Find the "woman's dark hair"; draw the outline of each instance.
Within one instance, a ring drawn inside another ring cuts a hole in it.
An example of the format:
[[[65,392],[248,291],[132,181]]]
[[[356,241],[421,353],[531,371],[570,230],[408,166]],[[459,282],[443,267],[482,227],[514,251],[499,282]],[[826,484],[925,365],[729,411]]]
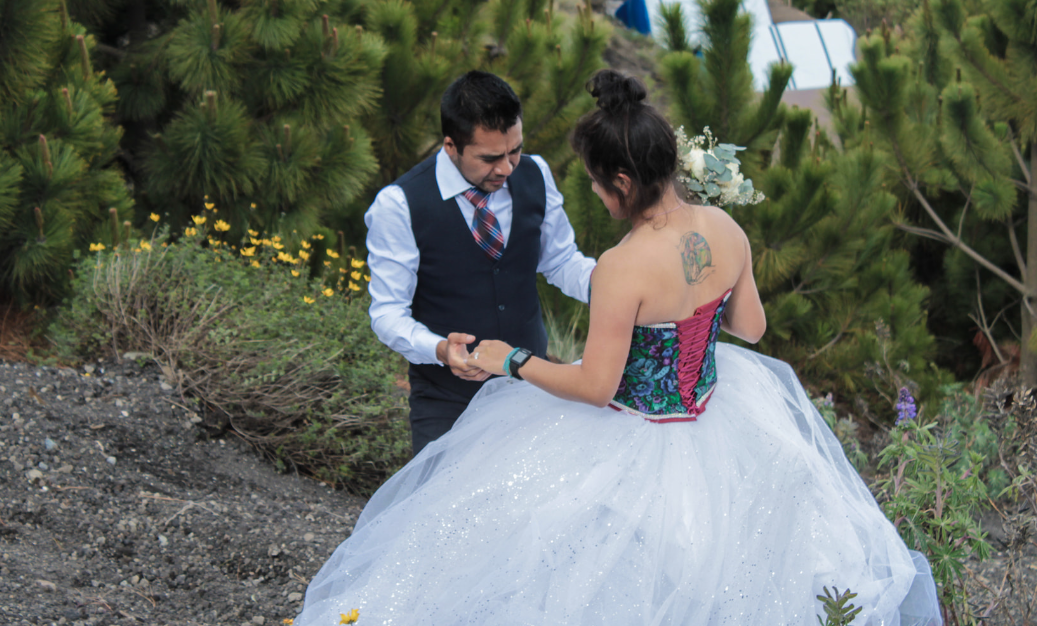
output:
[[[509,84],[495,74],[474,70],[466,73],[448,87],[441,98],[441,125],[443,136],[451,138],[460,153],[471,142],[476,126],[504,133],[518,122],[522,115],[521,102]]]
[[[667,186],[672,182],[678,166],[676,137],[670,124],[657,110],[643,102],[647,94],[645,85],[637,78],[625,76],[613,70],[601,70],[590,79],[586,88],[597,100],[598,109],[580,119],[571,138],[571,146],[581,158],[590,174],[601,187],[618,198],[625,217],[630,218],[641,214],[660,199]],[[625,195],[612,183],[620,172],[627,175],[633,183],[630,193]]]

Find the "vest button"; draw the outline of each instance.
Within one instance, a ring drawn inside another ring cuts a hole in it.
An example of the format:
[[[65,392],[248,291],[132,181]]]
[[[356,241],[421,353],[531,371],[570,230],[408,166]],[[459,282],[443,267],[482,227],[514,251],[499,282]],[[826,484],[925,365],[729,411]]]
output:
[[[493,274],[495,275],[499,274],[499,268],[494,268],[493,270]]]
[[[498,306],[498,308],[500,311],[504,311],[505,309],[505,305],[502,304]]]

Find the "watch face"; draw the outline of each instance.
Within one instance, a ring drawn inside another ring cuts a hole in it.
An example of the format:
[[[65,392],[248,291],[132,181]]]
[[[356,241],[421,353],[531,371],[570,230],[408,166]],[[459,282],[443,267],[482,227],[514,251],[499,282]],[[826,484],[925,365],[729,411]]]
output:
[[[520,366],[522,365],[531,358],[531,353],[527,350],[520,350],[512,359],[512,363],[516,366]]]

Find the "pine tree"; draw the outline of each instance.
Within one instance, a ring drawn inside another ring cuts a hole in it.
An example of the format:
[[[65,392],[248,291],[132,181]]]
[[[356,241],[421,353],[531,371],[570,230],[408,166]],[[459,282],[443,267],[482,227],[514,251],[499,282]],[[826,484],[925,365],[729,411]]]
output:
[[[114,111],[116,92],[111,81],[91,66],[90,51],[95,42],[83,27],[71,21],[61,0],[0,0],[0,290],[25,303],[54,302],[64,294],[74,256],[92,243],[116,244],[122,221],[131,216],[132,203],[116,161],[122,131],[107,119]]]
[[[364,120],[374,136],[381,172],[376,189],[390,182],[440,147],[439,102],[443,90],[466,70],[479,69],[499,74],[513,87],[523,104],[524,152],[544,155],[556,172],[563,172],[572,155],[566,139],[577,118],[594,106],[584,87],[591,75],[603,65],[602,57],[611,30],[605,20],[595,19],[589,8],[579,7],[575,20],[557,14],[546,0],[493,0],[484,6],[472,0],[449,0],[445,2],[385,0],[370,7],[367,26],[387,40],[389,49],[382,77],[382,103]]]
[[[965,3],[958,0],[925,0],[902,36],[885,29],[862,41],[863,60],[853,68],[862,106],[860,110],[837,95],[833,98],[840,131],[847,146],[873,145],[888,155],[892,173],[890,180],[905,206],[901,229],[954,248],[946,255],[929,243],[915,259],[933,254],[945,257],[936,276],[951,284],[937,295],[947,298],[936,304],[962,321],[968,313],[996,351],[999,340],[1012,334],[1015,324],[996,325],[1009,307],[1020,306],[1021,371],[1028,384],[1037,384],[1037,334],[1031,300],[1037,292],[1037,171],[1033,157],[1037,152],[1037,112],[1033,95],[1037,90],[1037,6],[1025,0],[996,0]]]
[[[784,63],[773,64],[769,70],[768,87],[758,98],[754,91],[752,72],[748,62],[752,16],[740,11],[741,0],[703,0],[700,4],[703,20],[703,41],[702,58],[687,50],[670,52],[661,59],[660,70],[665,79],[667,91],[672,99],[670,116],[674,126],[683,126],[689,136],[701,135],[705,126],[723,142],[748,148],[738,156],[743,162],[741,169],[747,177],[756,177],[765,165],[784,118],[784,107],[780,101],[792,73],[792,67]]]
[[[182,226],[206,204],[216,205],[217,217],[231,225],[231,238],[240,237],[249,226],[260,231],[298,232],[301,237],[311,234],[358,195],[376,169],[369,136],[358,120],[375,106],[378,94],[376,78],[386,52],[380,38],[348,23],[356,8],[349,2],[315,2],[311,0],[262,0],[231,8],[212,0],[190,3],[165,34],[133,46],[114,71],[122,96],[120,112],[129,120],[155,128],[142,151],[146,210],[168,214],[174,226]]]
[[[708,126],[720,142],[746,146],[739,154],[743,169],[768,199],[757,205],[733,206],[729,210],[748,235],[754,256],[754,270],[768,319],[768,330],[758,349],[791,362],[809,385],[819,391],[833,391],[846,400],[863,395],[871,402],[888,393],[894,378],[912,378],[922,386],[922,395],[932,394],[942,375],[929,366],[935,344],[927,329],[923,304],[929,292],[913,280],[908,260],[887,217],[895,199],[882,188],[884,163],[879,154],[840,154],[809,110],[787,109],[779,102],[793,70],[789,64],[772,65],[768,88],[763,94],[754,94],[748,60],[751,17],[740,13],[738,0],[709,0],[702,3],[705,39],[701,59],[689,51],[671,52],[662,58],[665,86],[673,104],[671,117],[693,136]]]
[[[768,318],[768,331],[758,346],[761,351],[793,363],[800,376],[819,392],[833,391],[845,399],[863,396],[877,409],[874,400],[884,396],[892,409],[896,388],[910,380],[918,384],[920,397],[931,397],[945,376],[930,366],[936,343],[926,327],[925,302],[929,291],[915,281],[910,270],[908,253],[902,249],[895,229],[888,217],[897,200],[883,188],[886,164],[878,152],[863,150],[842,154],[829,142],[810,111],[794,109],[788,115],[782,137],[779,162],[772,164],[756,182],[768,197],[762,204],[732,208],[732,214],[746,231],[754,256],[754,271]]]

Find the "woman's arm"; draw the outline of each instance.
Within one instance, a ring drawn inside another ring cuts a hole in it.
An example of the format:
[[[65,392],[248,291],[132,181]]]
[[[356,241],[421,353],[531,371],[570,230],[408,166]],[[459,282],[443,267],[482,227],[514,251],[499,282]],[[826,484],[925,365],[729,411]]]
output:
[[[621,251],[614,249],[602,254],[592,278],[593,283],[589,331],[583,361],[578,364],[556,364],[533,356],[518,372],[523,379],[555,396],[604,407],[614,396],[620,382],[628,354],[634,325],[642,297],[637,288],[636,270]],[[513,348],[502,341],[489,340],[480,343],[474,350],[469,362],[495,374],[503,374],[503,361]]]
[[[721,328],[730,334],[753,344],[757,343],[763,335],[766,329],[766,317],[755,282],[752,267],[751,247],[743,232],[744,252],[745,256],[742,271],[733,287],[732,294],[728,302]]]

